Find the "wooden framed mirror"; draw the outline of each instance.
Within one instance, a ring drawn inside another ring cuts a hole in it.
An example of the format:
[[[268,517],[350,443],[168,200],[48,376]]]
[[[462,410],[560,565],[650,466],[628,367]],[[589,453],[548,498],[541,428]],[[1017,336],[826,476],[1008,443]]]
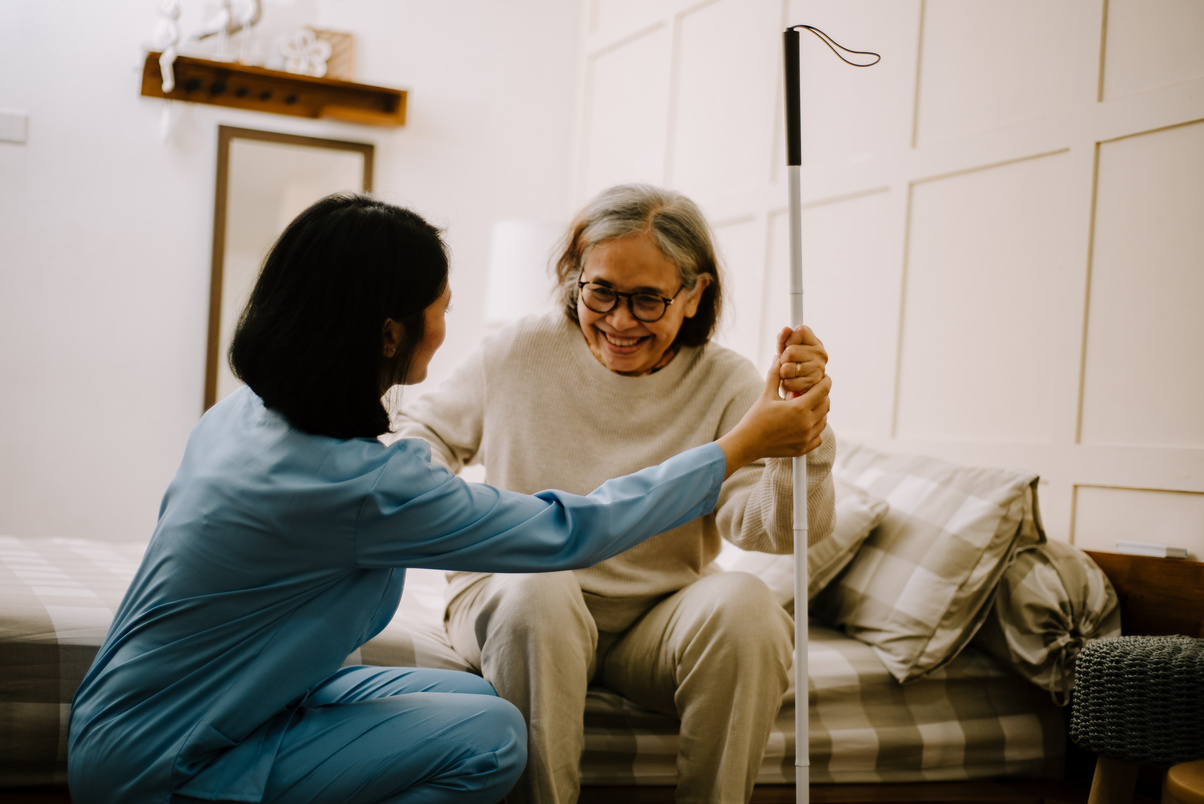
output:
[[[219,131],[204,407],[205,411],[240,385],[230,371],[225,357],[237,320],[257,278],[263,258],[278,235],[293,218],[313,202],[335,191],[372,191],[374,145],[225,126],[219,126]]]

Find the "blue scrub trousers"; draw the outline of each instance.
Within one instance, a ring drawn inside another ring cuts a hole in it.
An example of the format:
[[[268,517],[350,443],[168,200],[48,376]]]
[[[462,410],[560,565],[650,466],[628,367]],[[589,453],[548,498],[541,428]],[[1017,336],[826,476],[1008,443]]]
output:
[[[292,719],[279,748],[266,785],[263,804],[293,804],[327,802],[358,804],[465,802],[497,803],[509,792],[525,766],[527,738],[523,717],[514,706],[497,696],[489,682],[475,675],[452,670],[355,666],[344,668],[316,687]],[[187,796],[175,795],[172,804],[201,801]]]

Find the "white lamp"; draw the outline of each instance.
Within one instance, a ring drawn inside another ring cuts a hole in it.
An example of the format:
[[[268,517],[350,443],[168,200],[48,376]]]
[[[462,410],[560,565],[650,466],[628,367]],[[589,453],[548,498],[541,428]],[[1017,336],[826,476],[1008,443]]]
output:
[[[492,233],[485,303],[486,326],[494,328],[527,315],[541,313],[552,309],[553,278],[548,269],[554,247],[562,233],[562,227],[553,224],[527,221],[508,220],[495,223]]]

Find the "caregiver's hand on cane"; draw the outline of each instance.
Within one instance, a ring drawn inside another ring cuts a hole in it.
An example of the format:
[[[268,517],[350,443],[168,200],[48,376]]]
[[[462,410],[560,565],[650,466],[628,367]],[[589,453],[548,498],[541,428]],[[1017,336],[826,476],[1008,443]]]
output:
[[[824,375],[804,393],[788,399],[782,398],[779,392],[780,364],[776,358],[774,364],[767,374],[766,383],[761,396],[733,429],[716,441],[727,457],[726,477],[753,460],[765,457],[799,457],[820,446],[830,404],[828,397],[832,381]]]

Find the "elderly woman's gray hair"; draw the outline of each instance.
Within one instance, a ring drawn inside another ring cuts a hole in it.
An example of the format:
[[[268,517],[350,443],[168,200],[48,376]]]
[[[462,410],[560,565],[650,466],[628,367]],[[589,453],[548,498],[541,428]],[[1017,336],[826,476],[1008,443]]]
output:
[[[603,242],[647,232],[667,259],[676,264],[679,280],[686,290],[694,289],[703,275],[710,277],[695,315],[684,320],[673,345],[698,346],[705,344],[712,336],[719,318],[722,302],[720,271],[710,229],[701,211],[694,202],[676,191],[644,184],[625,184],[608,188],[591,200],[572,222],[555,265],[555,272],[565,313],[574,323],[579,323],[577,308],[578,280],[590,249]]]

